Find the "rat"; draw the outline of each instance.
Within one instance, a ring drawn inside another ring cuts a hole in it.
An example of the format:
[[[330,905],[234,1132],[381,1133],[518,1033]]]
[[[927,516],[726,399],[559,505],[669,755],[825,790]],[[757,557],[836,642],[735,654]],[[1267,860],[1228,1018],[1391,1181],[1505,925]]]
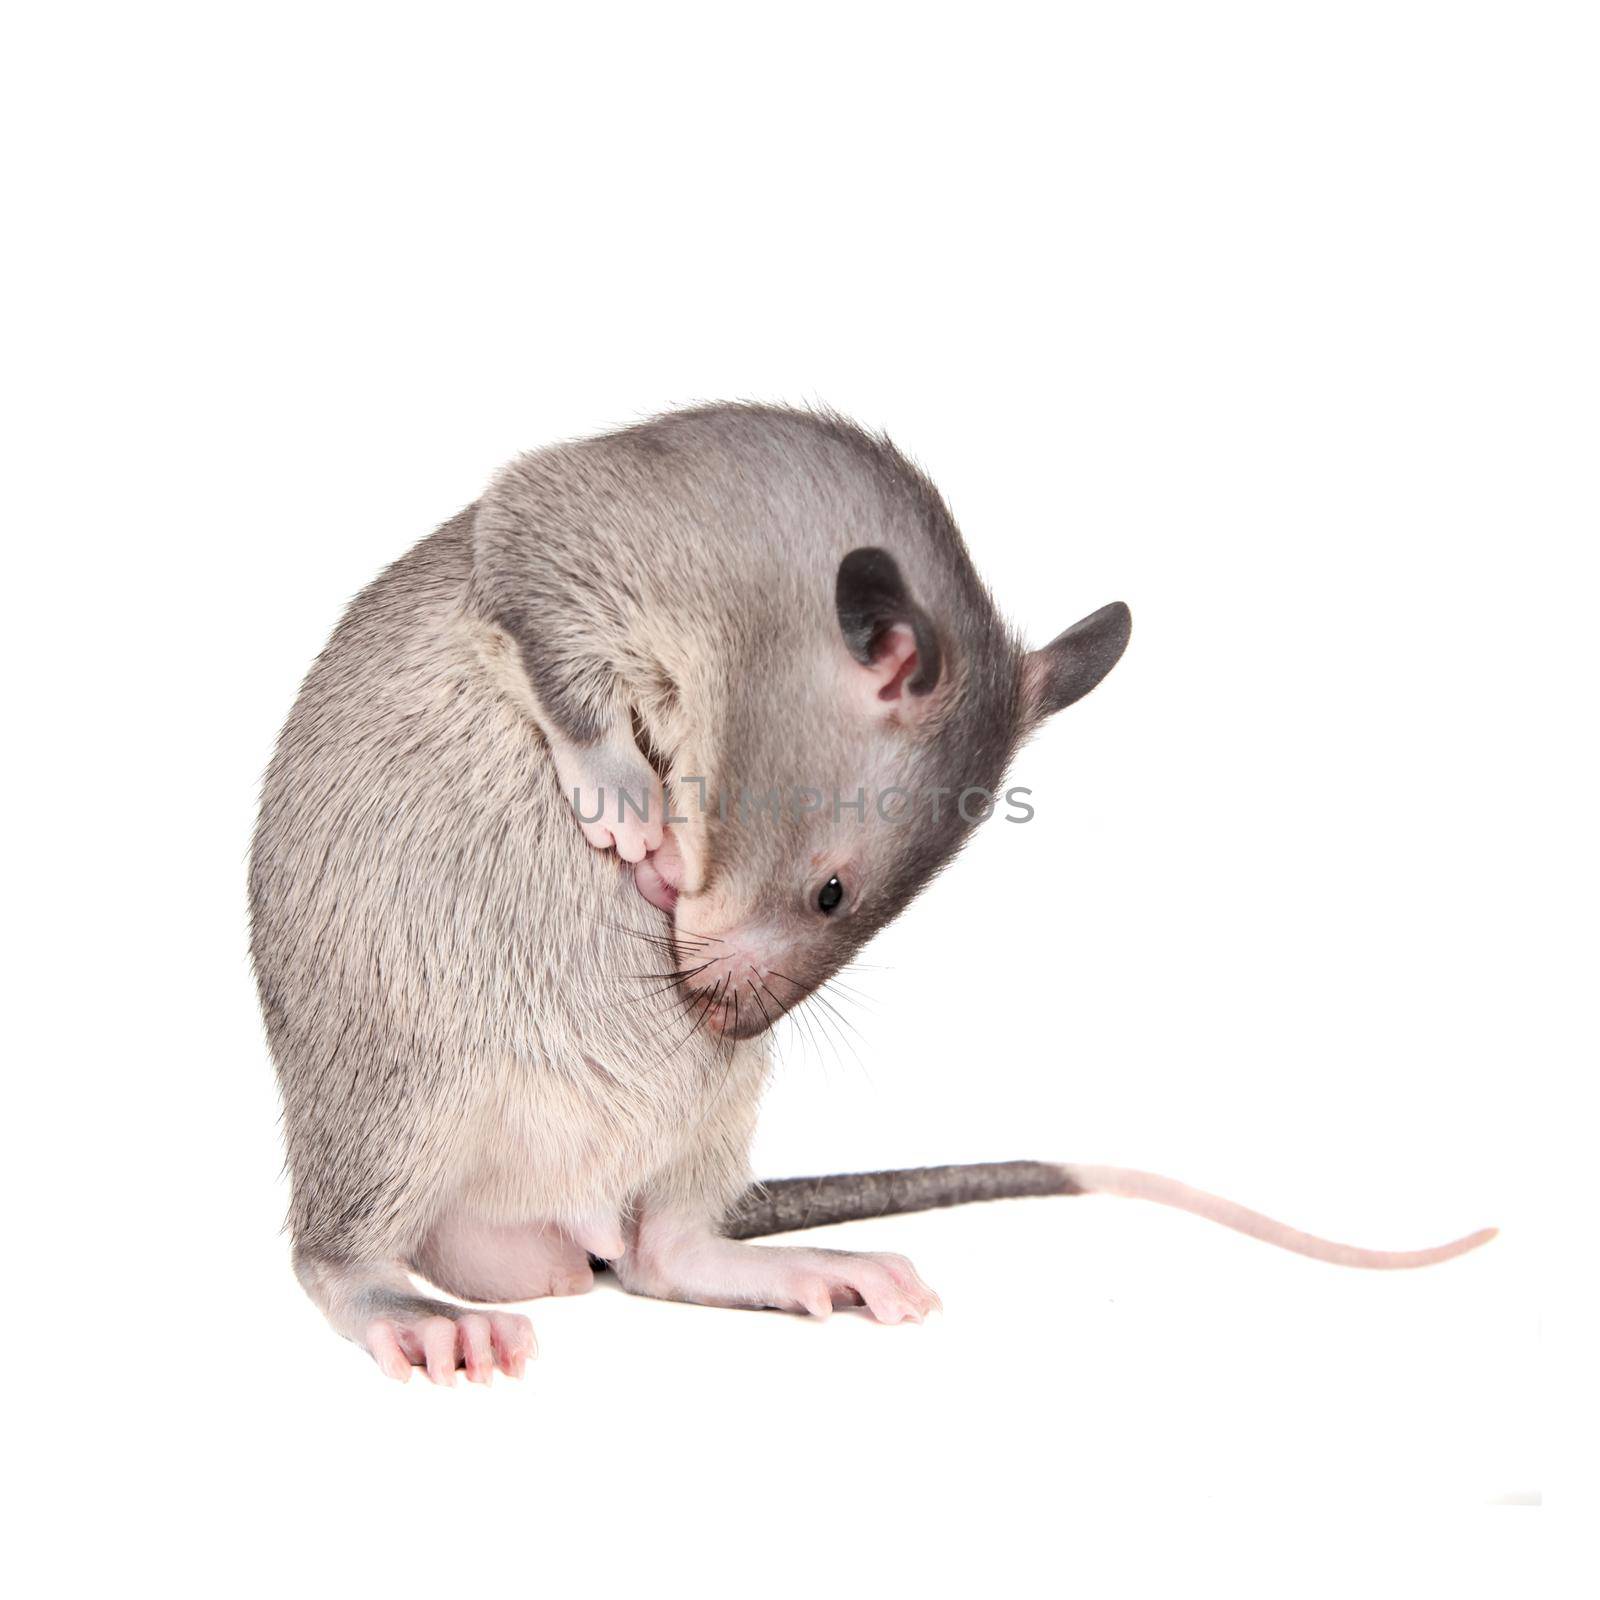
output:
[[[1378,1268],[1422,1265],[1475,1247],[1492,1229],[1429,1251],[1384,1253],[1333,1245],[1152,1173],[1025,1161],[753,1183],[748,1158],[776,1022],[805,1003],[944,867],[988,814],[1020,742],[1105,679],[1129,643],[1129,608],[1105,605],[1030,651],[1002,620],[937,489],[893,444],[830,412],[737,403],[699,407],[518,457],[465,509],[395,563],[353,601],[301,688],[266,775],[249,870],[253,965],[283,1105],[295,1274],[333,1326],[394,1378],[521,1375],[535,1347],[531,1322],[506,1304],[587,1290],[604,1267],[630,1292],[686,1302],[826,1314],[858,1305],[882,1323],[920,1322],[939,1301],[903,1256],[750,1243],[751,1238],[865,1217],[1002,1197],[1099,1192],[1157,1199],[1319,1258]]]

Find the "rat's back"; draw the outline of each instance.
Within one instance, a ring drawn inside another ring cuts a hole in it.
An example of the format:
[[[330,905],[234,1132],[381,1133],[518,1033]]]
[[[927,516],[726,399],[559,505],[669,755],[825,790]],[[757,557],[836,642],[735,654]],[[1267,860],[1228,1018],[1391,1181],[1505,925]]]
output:
[[[614,867],[582,844],[537,731],[498,686],[477,625],[462,604],[471,567],[471,509],[422,542],[357,597],[305,681],[269,766],[251,860],[252,950],[271,1048],[278,1069],[294,1194],[290,1225],[302,1248],[383,1252],[416,1237],[441,1194],[487,1164],[478,1125],[491,1119],[514,1149],[504,1159],[529,1165],[541,1135],[571,1146],[561,1128],[597,1090],[593,1061],[626,1058],[651,1011],[618,1003],[619,974],[641,961],[635,934],[651,915]]]

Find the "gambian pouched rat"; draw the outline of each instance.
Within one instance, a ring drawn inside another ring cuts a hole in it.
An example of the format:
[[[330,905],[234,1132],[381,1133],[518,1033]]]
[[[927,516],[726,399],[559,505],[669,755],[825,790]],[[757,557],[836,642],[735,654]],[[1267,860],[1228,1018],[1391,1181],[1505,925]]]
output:
[[[252,954],[284,1104],[296,1273],[332,1323],[399,1379],[420,1364],[436,1382],[521,1372],[534,1343],[528,1319],[422,1296],[412,1272],[460,1300],[492,1304],[586,1290],[599,1260],[632,1292],[681,1300],[812,1312],[861,1303],[880,1321],[920,1320],[938,1302],[903,1257],[746,1244],[752,1236],[979,1199],[1099,1191],[1166,1201],[1319,1258],[1381,1268],[1439,1261],[1484,1241],[1487,1231],[1434,1250],[1389,1255],[1328,1244],[1162,1178],[1117,1169],[1014,1162],[751,1184],[747,1160],[774,1021],[803,1002],[949,861],[986,810],[1021,739],[1103,679],[1128,643],[1129,610],[1108,604],[1038,651],[1024,651],[1002,622],[937,491],[893,446],[834,415],[730,404],[693,410],[517,459],[473,505],[397,562],[354,601],[303,686],[269,768],[251,862]]]

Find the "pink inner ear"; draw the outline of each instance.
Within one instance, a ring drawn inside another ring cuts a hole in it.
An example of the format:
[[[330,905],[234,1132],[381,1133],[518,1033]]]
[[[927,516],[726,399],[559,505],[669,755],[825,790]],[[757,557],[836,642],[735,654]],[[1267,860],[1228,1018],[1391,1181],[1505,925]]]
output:
[[[897,624],[888,631],[878,643],[870,670],[879,681],[877,699],[888,702],[899,700],[905,692],[905,684],[917,668],[919,658],[914,635],[909,627]]]

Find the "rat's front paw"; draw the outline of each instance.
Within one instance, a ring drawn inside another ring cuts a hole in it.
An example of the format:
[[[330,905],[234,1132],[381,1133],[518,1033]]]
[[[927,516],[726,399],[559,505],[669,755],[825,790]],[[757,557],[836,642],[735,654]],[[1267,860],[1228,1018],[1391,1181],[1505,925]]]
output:
[[[508,1376],[520,1378],[536,1348],[531,1322],[520,1314],[496,1311],[470,1312],[438,1304],[436,1316],[426,1314],[430,1303],[418,1301],[416,1311],[408,1310],[375,1319],[364,1329],[363,1342],[384,1374],[406,1382],[413,1367],[421,1367],[435,1384],[452,1386],[458,1369],[464,1370],[469,1381],[488,1384],[496,1367]]]
[[[657,783],[648,798],[648,811],[641,817],[630,812],[620,820],[610,816],[603,824],[584,825],[585,834],[598,849],[614,848],[621,859],[634,864],[642,862],[662,845],[663,833],[662,816],[664,801],[661,787]]]
[[[599,851],[615,849],[622,860],[636,864],[661,846],[664,836],[665,796],[660,781],[643,757],[601,746],[586,750],[568,746],[555,750],[557,769],[564,795],[572,807],[586,840]]]

